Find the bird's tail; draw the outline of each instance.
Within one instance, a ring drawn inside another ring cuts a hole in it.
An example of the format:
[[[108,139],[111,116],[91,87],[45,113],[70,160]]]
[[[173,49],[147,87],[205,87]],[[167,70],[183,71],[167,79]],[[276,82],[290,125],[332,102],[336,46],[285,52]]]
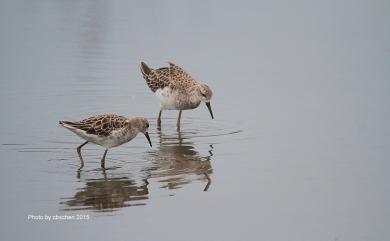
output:
[[[145,79],[146,78],[147,78],[152,71],[147,65],[145,62],[141,62],[140,67],[142,73]]]
[[[67,121],[59,121],[59,125],[60,125],[66,128],[70,129],[74,129],[76,127],[74,126],[78,124],[73,122]]]

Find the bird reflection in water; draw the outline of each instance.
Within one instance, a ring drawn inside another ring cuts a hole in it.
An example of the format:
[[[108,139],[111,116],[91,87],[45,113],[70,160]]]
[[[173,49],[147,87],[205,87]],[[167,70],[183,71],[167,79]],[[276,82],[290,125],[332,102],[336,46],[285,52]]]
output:
[[[159,131],[157,134],[160,140],[160,144],[157,150],[148,152],[145,158],[145,167],[141,169],[141,176],[146,177],[139,181],[133,180],[123,173],[119,176],[110,173],[110,169],[102,169],[102,178],[87,179],[85,186],[78,190],[74,196],[69,198],[64,198],[60,203],[62,210],[93,210],[101,212],[110,212],[123,207],[146,205],[146,202],[149,198],[149,192],[152,192],[148,186],[150,182],[157,183],[160,188],[171,190],[178,189],[195,181],[202,181],[206,182],[203,191],[207,191],[209,189],[211,182],[212,167],[210,162],[213,155],[213,145],[208,146],[207,155],[202,156],[195,150],[193,142],[180,132],[173,134],[164,134]],[[80,178],[80,171],[76,174]]]
[[[166,135],[159,131],[158,134],[160,141],[160,145],[157,151],[151,153],[149,158],[153,160],[154,166],[148,168],[152,178],[158,178],[160,183],[164,184],[161,188],[176,189],[184,185],[190,183],[194,180],[199,180],[206,181],[206,185],[203,190],[207,191],[211,183],[210,175],[212,174],[211,158],[213,155],[213,145],[209,145],[208,155],[202,156],[195,150],[193,142],[181,132],[177,132],[177,136],[173,135]]]
[[[62,210],[89,210],[87,209],[102,211],[112,211],[118,208],[133,206],[146,205],[145,201],[148,197],[149,192],[147,187],[149,183],[146,179],[142,180],[142,184],[137,184],[135,181],[123,176],[121,177],[112,177],[108,178],[105,169],[102,169],[103,179],[88,179],[85,186],[72,197],[65,201],[60,202],[61,205],[66,205],[67,207]]]

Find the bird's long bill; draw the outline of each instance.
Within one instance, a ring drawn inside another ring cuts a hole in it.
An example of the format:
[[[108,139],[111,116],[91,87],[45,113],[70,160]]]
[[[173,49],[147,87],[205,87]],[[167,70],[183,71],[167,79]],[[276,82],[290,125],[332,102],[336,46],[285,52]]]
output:
[[[152,147],[152,145],[148,132],[145,132],[144,134],[148,141],[151,147]]]
[[[211,107],[210,102],[206,102],[206,105],[211,115],[212,119],[214,119],[213,114]]]

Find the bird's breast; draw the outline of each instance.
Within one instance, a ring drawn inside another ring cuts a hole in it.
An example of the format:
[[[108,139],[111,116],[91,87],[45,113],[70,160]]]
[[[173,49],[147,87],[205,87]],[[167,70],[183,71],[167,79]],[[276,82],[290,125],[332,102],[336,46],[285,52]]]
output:
[[[118,146],[128,142],[134,138],[136,137],[137,133],[134,131],[129,130],[125,129],[114,130],[106,139],[105,142],[105,146],[109,147],[110,148]]]
[[[173,110],[178,110],[193,109],[199,106],[200,102],[200,101],[196,100],[194,97],[187,93],[176,90],[173,90],[168,87],[166,87],[162,89],[158,89],[155,93],[157,97],[160,101],[161,107],[162,109]]]

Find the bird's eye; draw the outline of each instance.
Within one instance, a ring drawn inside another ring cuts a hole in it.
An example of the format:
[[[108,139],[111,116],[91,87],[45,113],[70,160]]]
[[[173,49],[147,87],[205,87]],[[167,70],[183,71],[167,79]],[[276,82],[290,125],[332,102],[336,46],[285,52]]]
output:
[[[206,94],[202,93],[202,96],[205,97],[206,97]]]
[[[149,123],[146,123],[146,128],[149,128]]]

